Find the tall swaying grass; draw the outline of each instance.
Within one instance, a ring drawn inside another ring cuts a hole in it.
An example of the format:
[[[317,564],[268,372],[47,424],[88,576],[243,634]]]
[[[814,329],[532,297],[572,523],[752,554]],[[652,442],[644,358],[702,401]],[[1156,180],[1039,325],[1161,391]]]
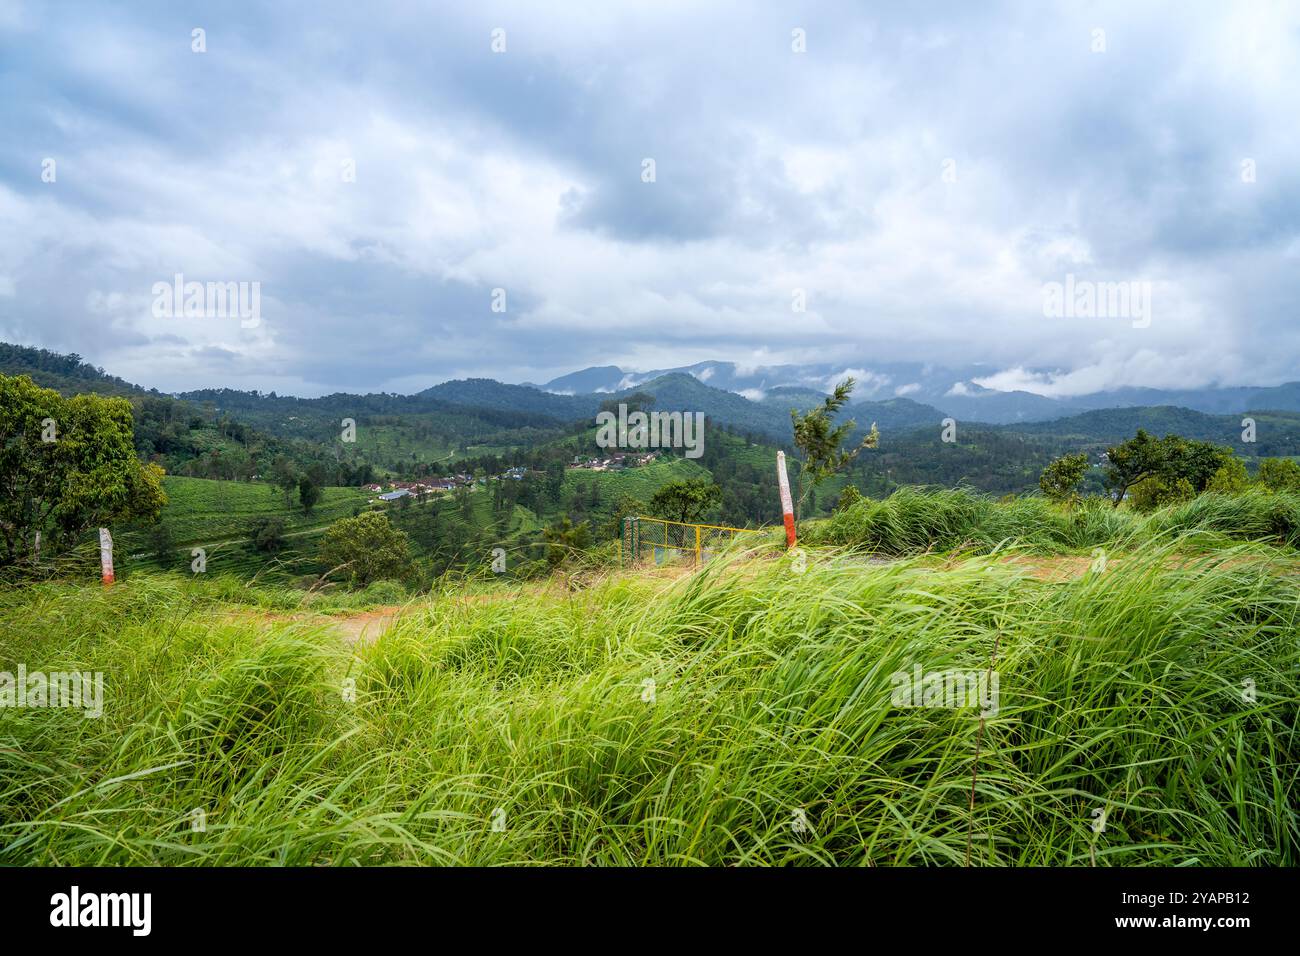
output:
[[[1147,515],[1115,508],[1102,499],[1089,499],[1071,510],[1058,507],[1037,496],[998,502],[971,491],[903,487],[882,501],[866,499],[821,522],[810,523],[803,537],[810,544],[846,545],[892,555],[963,549],[985,553],[1007,545],[1047,553],[1107,546],[1119,549],[1178,537],[1215,547],[1233,540],[1262,540],[1291,547],[1300,546],[1300,495],[1256,490],[1240,495],[1203,494],[1183,504],[1166,507]]]
[[[991,558],[969,558],[942,573],[915,560],[874,567],[849,556],[811,555],[803,573],[789,560],[720,559],[673,584],[622,574],[577,594],[473,594],[416,604],[372,646],[349,648],[324,624],[248,618],[179,579],[138,575],[111,590],[50,584],[0,593],[0,669],[103,670],[107,685],[102,719],[56,710],[0,710],[0,864],[952,864],[997,865],[1297,865],[1300,861],[1297,718],[1300,606],[1294,568],[1278,570],[1277,551],[1247,545],[1191,561],[1162,545],[1069,583],[1043,583]],[[997,669],[1001,708],[983,724],[973,710],[893,707],[890,675],[920,665],[926,671]],[[898,543],[920,540],[901,518],[889,530]],[[194,810],[205,811],[206,832],[190,830]],[[985,539],[1016,528],[1017,516]]]

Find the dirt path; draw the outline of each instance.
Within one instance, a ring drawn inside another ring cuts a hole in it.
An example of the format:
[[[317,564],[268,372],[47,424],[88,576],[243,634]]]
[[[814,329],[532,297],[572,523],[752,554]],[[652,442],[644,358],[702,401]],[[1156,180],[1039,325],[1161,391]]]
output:
[[[403,606],[394,605],[380,607],[345,615],[327,615],[310,612],[234,611],[228,617],[243,622],[251,621],[264,626],[279,623],[298,623],[322,626],[349,645],[374,642],[403,613]]]
[[[331,618],[331,629],[347,644],[372,643],[399,617],[403,609],[399,606],[378,608],[345,617]]]

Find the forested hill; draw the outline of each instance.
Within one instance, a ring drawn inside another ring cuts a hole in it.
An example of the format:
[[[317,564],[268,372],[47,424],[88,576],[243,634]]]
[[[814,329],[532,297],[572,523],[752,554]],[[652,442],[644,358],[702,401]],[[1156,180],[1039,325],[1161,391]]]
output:
[[[161,393],[141,388],[83,361],[79,354],[62,354],[43,349],[32,348],[0,342],[0,374],[11,376],[27,375],[38,385],[55,390],[66,396],[92,391],[98,394],[128,396]]]
[[[446,382],[414,395],[339,393],[312,399],[228,389],[203,389],[172,396],[142,389],[70,355],[0,344],[0,373],[29,375],[38,383],[67,393],[92,392],[129,397],[135,410],[137,452],[175,475],[244,479],[290,468],[314,474],[325,484],[356,484],[383,477],[410,478],[443,474],[458,468],[545,467],[552,457],[563,459],[557,444],[592,428],[595,413],[625,400],[663,411],[702,411],[713,426],[747,436],[744,442],[722,441],[715,450],[706,442],[707,468],[735,487],[727,503],[739,514],[767,481],[777,447],[790,451],[790,408],[806,410],[825,398],[813,388],[775,388],[750,398],[709,385],[690,374],[670,373],[617,392],[565,395],[480,378]],[[880,449],[858,458],[852,479],[875,495],[903,484],[969,484],[990,492],[1031,491],[1045,463],[1062,454],[1086,450],[1092,457],[1143,429],[1158,435],[1173,433],[1228,446],[1245,458],[1300,455],[1300,413],[1254,412],[1255,442],[1243,442],[1242,415],[1216,415],[1173,406],[1107,408],[1045,422],[989,426],[957,418],[955,442],[942,441],[944,412],[903,397],[885,401],[851,403],[839,420],[856,419],[859,437],[874,421],[882,434]],[[356,442],[344,442],[340,435],[347,419],[356,424]]]
[[[980,426],[990,429],[1040,438],[1049,437],[1063,442],[1090,443],[1113,443],[1130,437],[1140,428],[1157,435],[1174,434],[1233,447],[1239,455],[1249,457],[1287,456],[1300,453],[1300,413],[1267,411],[1215,415],[1175,406],[1156,406],[1106,409],[1087,412],[1053,421],[1029,423],[1012,426]],[[1242,440],[1249,422],[1254,422],[1254,441]]]
[[[465,406],[470,406],[546,417],[558,421],[570,421],[593,416],[604,396],[570,396],[551,393],[529,386],[505,384],[491,379],[478,378],[449,381],[436,385],[417,394],[414,398]]]

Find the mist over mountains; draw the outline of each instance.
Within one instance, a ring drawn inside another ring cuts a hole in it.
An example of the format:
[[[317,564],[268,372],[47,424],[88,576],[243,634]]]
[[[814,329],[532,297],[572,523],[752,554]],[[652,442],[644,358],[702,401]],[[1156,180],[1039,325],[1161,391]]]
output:
[[[358,486],[385,475],[405,480],[458,468],[497,474],[510,467],[566,478],[567,466],[595,447],[594,417],[623,401],[670,412],[703,413],[709,430],[702,465],[724,491],[725,517],[735,523],[769,519],[777,450],[792,451],[791,411],[815,407],[846,370],[803,367],[799,371],[700,366],[689,371],[665,370],[651,378],[610,367],[588,370],[571,380],[592,388],[623,386],[614,391],[560,392],[476,377],[442,382],[412,394],[339,392],[311,398],[223,387],[168,393],[140,386],[83,361],[79,356],[0,343],[0,375],[25,375],[68,396],[87,392],[126,397],[131,402],[137,454],[175,476],[249,481],[292,470],[319,475],[321,486]],[[1238,388],[1177,393],[1186,402],[1234,409],[1216,413],[1173,404],[1112,406],[1081,411],[1071,404],[1035,395],[1043,420],[982,421],[963,412],[1034,415],[1020,394],[991,389],[936,395],[932,405],[910,396],[926,394],[921,382],[904,397],[881,370],[847,370],[865,384],[836,418],[857,423],[850,445],[875,423],[883,439],[848,478],[864,493],[883,497],[902,485],[968,486],[999,495],[1032,492],[1045,465],[1062,454],[1083,452],[1092,460],[1142,429],[1158,436],[1173,434],[1230,448],[1244,459],[1300,456],[1300,412],[1295,409],[1296,386],[1267,389]],[[1173,395],[1151,390],[1123,396],[1101,395],[1097,401],[1159,400]],[[356,443],[340,443],[340,427],[356,426]],[[940,383],[949,373],[929,368],[921,378]],[[813,379],[810,384],[772,384],[798,375]],[[1101,474],[1095,469],[1087,476],[1097,493]],[[1242,430],[1246,412],[1252,420],[1249,439]],[[825,512],[832,498],[822,497],[816,507]],[[738,391],[715,387],[713,381],[740,387]]]
[[[711,388],[734,392],[758,403],[796,395],[825,394],[846,376],[852,375],[858,383],[853,396],[856,403],[904,400],[961,420],[993,424],[1046,421],[1097,409],[1145,406],[1178,406],[1212,414],[1230,414],[1255,409],[1300,411],[1300,382],[1268,387],[1238,385],[1179,390],[1144,388],[1125,388],[1055,398],[1024,390],[1003,390],[979,384],[997,371],[986,365],[944,367],[923,363],[887,363],[868,366],[818,364],[745,367],[732,362],[708,361],[680,367],[637,372],[610,366],[591,367],[550,380],[539,388],[556,394],[616,393],[641,386],[668,375],[688,375]]]
[[[864,368],[809,364],[747,368],[731,362],[703,362],[688,366],[639,373],[611,365],[586,368],[539,385],[506,383],[484,377],[441,382],[413,394],[340,392],[317,398],[299,398],[268,392],[212,388],[173,393],[178,398],[252,416],[265,415],[267,421],[292,414],[417,414],[466,412],[500,427],[538,427],[593,417],[602,405],[639,394],[652,394],[658,410],[701,411],[718,423],[784,441],[789,435],[790,409],[806,409],[817,403],[846,375],[858,383],[844,415],[894,432],[936,426],[948,416],[964,423],[1005,427],[1060,422],[1053,430],[1070,432],[1069,420],[1094,412],[1128,409],[1134,414],[1102,416],[1089,421],[1126,422],[1126,427],[1159,427],[1172,407],[1205,416],[1229,416],[1249,412],[1300,412],[1300,381],[1272,387],[1239,386],[1178,390],[1132,388],[1062,398],[984,387],[974,381],[990,371],[974,365],[956,369],[912,363],[893,363]],[[0,342],[0,373],[32,375],[38,382],[71,393],[88,387],[114,394],[159,394],[87,365],[80,358]]]

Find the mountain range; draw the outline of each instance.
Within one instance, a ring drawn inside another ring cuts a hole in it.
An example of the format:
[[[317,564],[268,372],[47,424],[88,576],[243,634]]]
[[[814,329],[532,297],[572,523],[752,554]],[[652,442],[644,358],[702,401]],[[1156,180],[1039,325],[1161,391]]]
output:
[[[362,414],[438,416],[448,420],[453,431],[483,433],[498,429],[543,428],[592,418],[603,405],[641,394],[653,394],[656,410],[701,412],[722,425],[780,441],[789,439],[791,409],[805,410],[823,400],[835,383],[850,373],[859,383],[843,416],[893,432],[933,427],[950,417],[963,424],[1015,428],[1024,433],[1080,434],[1098,438],[1173,421],[1198,431],[1221,433],[1231,424],[1228,417],[1248,412],[1300,412],[1300,381],[1272,387],[1235,386],[1172,391],[1134,388],[1056,399],[1026,392],[985,389],[969,380],[982,374],[978,368],[946,369],[902,363],[866,370],[814,365],[743,368],[730,362],[705,362],[686,367],[639,373],[612,366],[593,367],[556,378],[540,386],[479,378],[445,381],[412,395],[340,393],[309,399],[226,389],[206,389],[175,394],[174,398],[206,405],[252,422],[273,433],[304,435],[305,422]],[[124,395],[158,395],[86,364],[77,356],[0,343],[0,374],[30,374],[38,382],[68,393],[91,390]],[[1171,410],[1189,411],[1197,415],[1173,415]]]
[[[729,391],[760,402],[774,395],[825,393],[848,374],[858,381],[854,396],[859,404],[903,398],[939,411],[939,416],[990,424],[1047,421],[1096,409],[1147,406],[1178,406],[1213,414],[1230,414],[1252,410],[1300,411],[1300,381],[1269,387],[1234,385],[1187,389],[1124,388],[1058,398],[1021,390],[1001,390],[979,385],[997,370],[989,366],[942,367],[921,363],[886,363],[863,367],[825,364],[744,366],[731,362],[707,361],[685,366],[643,372],[629,371],[616,366],[595,366],[558,377],[536,387],[554,394],[617,393],[644,385],[668,375],[687,375],[712,388]]]

